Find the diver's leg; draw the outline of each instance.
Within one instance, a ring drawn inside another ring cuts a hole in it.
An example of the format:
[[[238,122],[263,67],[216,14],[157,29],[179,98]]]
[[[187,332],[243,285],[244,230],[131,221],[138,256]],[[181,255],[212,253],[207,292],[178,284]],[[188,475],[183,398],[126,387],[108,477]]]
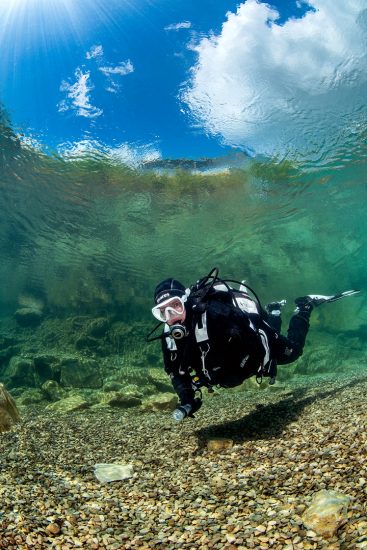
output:
[[[298,308],[290,320],[287,336],[288,337],[280,336],[277,343],[277,348],[276,359],[279,364],[287,364],[292,362],[299,358],[302,354],[309,328],[309,321],[312,309],[312,304],[311,307],[302,308]]]
[[[349,290],[332,296],[316,295],[307,295],[296,299],[295,302],[297,307],[290,321],[287,338],[280,335],[276,344],[275,357],[279,364],[285,364],[293,362],[302,355],[305,342],[309,327],[309,321],[312,310],[320,305],[338,300],[347,296],[351,296],[358,293],[358,290]]]

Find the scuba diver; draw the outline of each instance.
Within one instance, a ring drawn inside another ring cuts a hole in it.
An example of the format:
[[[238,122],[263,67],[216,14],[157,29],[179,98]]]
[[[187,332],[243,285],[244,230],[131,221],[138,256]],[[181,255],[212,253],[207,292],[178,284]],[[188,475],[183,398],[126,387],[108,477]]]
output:
[[[289,324],[287,337],[281,335],[281,310],[287,301],[272,302],[263,308],[255,292],[244,282],[219,279],[218,269],[214,268],[209,274],[188,288],[174,278],[165,279],[155,288],[153,314],[160,322],[147,336],[147,341],[161,339],[165,370],[170,377],[173,387],[181,402],[172,415],[178,422],[187,416],[192,417],[202,406],[201,388],[206,386],[210,393],[215,385],[228,389],[239,385],[253,375],[260,384],[264,376],[269,378],[269,384],[275,384],[277,365],[292,363],[302,355],[309,326],[309,320],[313,308],[359,292],[355,290],[346,291],[332,296],[309,295],[295,299],[296,308]],[[163,333],[158,336],[151,336],[161,323],[165,323]],[[238,290],[229,284],[239,285]]]

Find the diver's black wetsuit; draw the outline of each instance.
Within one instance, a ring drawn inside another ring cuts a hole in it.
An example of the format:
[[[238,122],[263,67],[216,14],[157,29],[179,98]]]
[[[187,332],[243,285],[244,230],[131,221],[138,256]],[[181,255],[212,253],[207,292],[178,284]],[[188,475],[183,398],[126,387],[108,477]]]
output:
[[[188,335],[180,340],[175,340],[169,336],[162,339],[162,345],[165,369],[171,378],[172,384],[182,404],[192,402],[195,392],[192,380],[193,372],[199,378],[200,385],[207,386],[219,385],[223,387],[233,387],[239,385],[247,378],[253,376],[274,376],[276,372],[276,364],[286,364],[294,361],[301,356],[309,326],[309,312],[302,312],[293,315],[290,321],[287,337],[280,335],[281,322],[280,317],[268,316],[263,312],[249,313],[234,306],[230,293],[217,291],[214,298],[208,300],[205,311],[197,313],[189,299],[187,303],[185,325]]]

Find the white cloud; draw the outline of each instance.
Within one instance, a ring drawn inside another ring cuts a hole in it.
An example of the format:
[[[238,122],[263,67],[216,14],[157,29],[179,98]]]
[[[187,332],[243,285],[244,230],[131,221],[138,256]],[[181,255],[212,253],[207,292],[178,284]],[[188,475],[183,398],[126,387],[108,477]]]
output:
[[[104,88],[106,92],[113,93],[117,94],[119,92],[120,88],[118,84],[114,82],[109,82],[111,83]]]
[[[133,72],[134,72],[134,67],[131,61],[128,59],[127,61],[121,62],[116,65],[105,65],[99,67],[99,71],[106,76],[107,80],[107,85],[105,86],[105,90],[110,93],[117,93],[121,89],[118,81],[119,77],[125,76]]]
[[[171,24],[165,27],[164,26],[164,30],[169,31],[174,30],[187,29],[191,28],[191,22],[187,21],[185,21],[175,24]]]
[[[277,24],[278,12],[267,5],[253,0],[248,0],[239,6],[236,13],[228,13],[219,35],[201,39],[195,48],[199,59],[192,70],[191,79],[181,97],[206,132],[220,136],[225,143],[251,149],[264,154],[298,152],[316,156],[339,145],[353,130],[365,113],[367,92],[366,16],[362,13],[366,7],[365,0],[308,0],[314,10],[307,12],[302,19],[291,19],[282,25]]]
[[[80,68],[76,68],[75,75],[76,81],[73,85],[66,81],[61,82],[60,90],[66,92],[66,97],[59,105],[59,111],[74,110],[77,116],[82,116],[88,118],[95,118],[101,115],[104,111],[90,104],[90,93],[94,86],[93,85],[90,80],[90,71],[83,72]]]
[[[103,49],[102,45],[93,45],[90,50],[86,53],[86,57],[88,60],[93,59],[99,58],[103,56]]]
[[[121,62],[117,65],[113,66],[112,65],[108,66],[99,67],[99,69],[105,76],[109,76],[114,75],[124,76],[133,72],[134,72],[134,68],[133,65],[130,60],[125,61],[127,62]]]

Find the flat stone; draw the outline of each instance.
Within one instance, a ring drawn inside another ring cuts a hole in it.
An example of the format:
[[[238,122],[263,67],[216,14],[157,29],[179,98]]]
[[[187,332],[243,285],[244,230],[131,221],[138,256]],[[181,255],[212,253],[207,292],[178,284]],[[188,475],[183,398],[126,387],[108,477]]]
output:
[[[74,395],[60,400],[47,406],[46,409],[49,410],[62,413],[67,413],[79,410],[88,408],[89,404],[84,398],[78,395]]]
[[[177,395],[172,393],[167,392],[161,394],[152,396],[143,401],[142,406],[144,410],[155,411],[172,411],[176,408],[178,401]]]
[[[98,480],[102,482],[107,482],[118,481],[130,478],[133,476],[133,468],[132,464],[106,463],[100,463],[95,465],[94,473]]]
[[[117,392],[109,392],[104,395],[103,402],[111,406],[115,407],[128,408],[136,406],[141,405],[142,402],[140,398],[135,395],[131,393]]]
[[[234,443],[232,439],[222,438],[214,438],[216,439],[211,439],[207,441],[207,446],[208,450],[217,452],[219,451],[228,449],[232,447]]]

